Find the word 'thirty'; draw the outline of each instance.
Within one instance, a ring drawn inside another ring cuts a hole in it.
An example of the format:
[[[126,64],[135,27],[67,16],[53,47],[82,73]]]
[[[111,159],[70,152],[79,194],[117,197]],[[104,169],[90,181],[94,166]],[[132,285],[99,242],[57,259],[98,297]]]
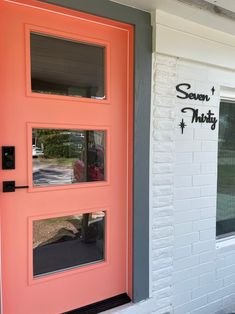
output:
[[[210,123],[212,124],[211,127],[212,130],[215,130],[217,121],[218,121],[215,116],[214,118],[214,113],[212,113],[210,109],[206,114],[203,113],[199,115],[198,110],[190,107],[186,107],[182,109],[181,112],[185,113],[190,110],[192,111],[192,118],[191,122],[194,123]]]

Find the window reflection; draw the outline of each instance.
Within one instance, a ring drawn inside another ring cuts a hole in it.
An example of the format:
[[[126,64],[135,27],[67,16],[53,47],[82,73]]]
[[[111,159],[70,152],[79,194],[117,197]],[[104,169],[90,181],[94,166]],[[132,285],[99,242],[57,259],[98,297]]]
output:
[[[104,251],[105,235],[105,211],[100,211],[98,212],[88,213],[69,216],[38,220],[33,222],[33,274],[36,276],[88,264],[103,261],[105,255]]]
[[[105,181],[105,131],[95,130],[87,130],[43,129],[33,129],[32,139],[33,138],[32,150],[33,168],[33,185],[36,186],[61,185],[84,182],[101,181]]]
[[[235,104],[233,103],[222,102],[220,105],[219,128],[218,155],[218,170],[217,193],[217,210],[216,235],[219,236],[235,232],[235,195],[234,191],[235,179],[235,139],[234,135],[235,131]]]
[[[33,92],[43,94],[50,94],[100,99],[105,99],[104,76],[104,64],[105,48],[103,47],[54,37],[41,34],[31,33],[30,38],[31,70],[31,87]]]

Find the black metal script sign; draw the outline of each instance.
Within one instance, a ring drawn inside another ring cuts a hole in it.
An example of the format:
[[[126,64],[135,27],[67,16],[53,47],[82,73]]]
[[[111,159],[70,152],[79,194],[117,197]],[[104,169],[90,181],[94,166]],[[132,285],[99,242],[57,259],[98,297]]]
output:
[[[213,112],[209,109],[207,113],[203,113],[199,114],[199,110],[191,107],[185,107],[181,109],[182,114],[183,113],[190,112],[190,110],[192,114],[191,123],[206,123],[211,124],[211,130],[215,130],[216,126],[216,125],[218,121]],[[197,93],[193,91],[191,91],[191,85],[187,83],[182,83],[177,85],[176,86],[177,95],[176,97],[181,99],[192,100],[204,101],[209,102],[211,98],[208,94]],[[184,129],[187,125],[185,123],[183,117],[182,120],[179,125],[181,129],[182,135]],[[214,85],[211,89],[211,93],[213,97],[215,90]]]
[[[207,103],[210,99],[209,95],[205,94],[203,94],[192,92],[188,92],[183,89],[184,86],[187,90],[191,89],[191,85],[187,83],[181,83],[176,86],[176,89],[178,93],[177,98],[184,99],[196,100],[203,101],[207,101]],[[212,93],[214,96],[214,91],[212,87]]]
[[[185,113],[188,111],[192,111],[192,116],[191,123],[210,123],[211,125],[211,130],[215,130],[216,125],[217,121],[216,117],[214,117],[214,113],[211,112],[211,110],[208,110],[207,114],[202,113],[202,114],[199,115],[198,113],[198,109],[195,109],[190,107],[186,107],[182,109],[181,112]]]

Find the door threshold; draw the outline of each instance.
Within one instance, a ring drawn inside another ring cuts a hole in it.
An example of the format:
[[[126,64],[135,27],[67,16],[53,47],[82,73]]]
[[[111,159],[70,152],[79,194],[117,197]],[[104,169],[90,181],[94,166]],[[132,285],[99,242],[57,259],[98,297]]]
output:
[[[64,313],[65,314],[96,314],[101,313],[107,310],[126,304],[131,302],[131,300],[127,294],[125,293],[119,295],[100,301],[83,307]]]

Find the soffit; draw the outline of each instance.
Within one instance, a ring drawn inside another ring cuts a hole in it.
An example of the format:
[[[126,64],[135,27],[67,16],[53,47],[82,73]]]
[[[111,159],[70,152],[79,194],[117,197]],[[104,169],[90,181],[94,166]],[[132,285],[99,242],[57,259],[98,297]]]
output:
[[[220,8],[223,9],[233,12],[235,12],[235,1],[233,0],[175,0],[175,2],[183,2],[189,4],[187,5],[199,6],[204,9],[213,10],[212,6],[217,8],[218,14],[220,10]],[[166,1],[158,0],[111,0],[111,1],[115,2],[132,7],[139,9],[144,11],[151,12],[156,9],[159,8],[159,4],[160,6]],[[216,12],[216,8],[214,8],[215,14]]]

